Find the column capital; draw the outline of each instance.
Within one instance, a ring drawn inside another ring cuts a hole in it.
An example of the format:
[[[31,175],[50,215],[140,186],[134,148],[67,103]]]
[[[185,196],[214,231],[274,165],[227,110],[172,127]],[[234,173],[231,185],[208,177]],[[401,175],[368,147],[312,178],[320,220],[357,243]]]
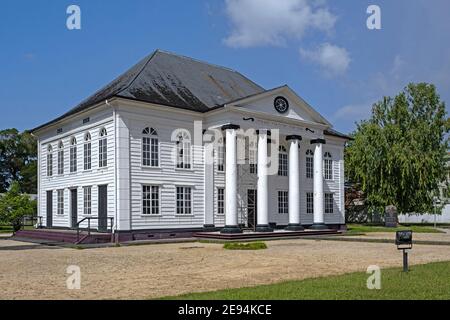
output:
[[[326,140],[324,139],[313,139],[315,140],[311,140],[311,145],[316,144],[326,144]]]
[[[303,137],[302,139],[302,136],[298,135],[289,135],[286,137],[286,141],[294,141],[292,140],[302,141]]]
[[[239,127],[241,126],[232,124],[228,124],[223,126],[220,128],[224,131],[229,130],[238,130],[241,128]]]

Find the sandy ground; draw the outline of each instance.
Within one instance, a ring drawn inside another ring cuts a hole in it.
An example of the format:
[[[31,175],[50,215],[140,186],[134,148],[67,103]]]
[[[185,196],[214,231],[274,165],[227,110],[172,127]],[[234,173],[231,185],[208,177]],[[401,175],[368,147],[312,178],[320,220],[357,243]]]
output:
[[[377,264],[381,267],[400,266],[402,262],[401,255],[393,244],[389,244],[302,240],[287,240],[266,242],[270,248],[260,251],[231,251],[223,250],[221,245],[196,243],[154,245],[82,250],[48,247],[0,239],[0,299],[132,299],[153,298],[162,296],[272,283],[287,280],[300,279],[359,271],[365,271],[369,265]],[[411,254],[411,264],[420,264],[435,261],[450,261],[450,246],[416,245]],[[81,290],[68,290],[66,284],[67,277],[66,270],[69,265],[78,265],[81,269]]]

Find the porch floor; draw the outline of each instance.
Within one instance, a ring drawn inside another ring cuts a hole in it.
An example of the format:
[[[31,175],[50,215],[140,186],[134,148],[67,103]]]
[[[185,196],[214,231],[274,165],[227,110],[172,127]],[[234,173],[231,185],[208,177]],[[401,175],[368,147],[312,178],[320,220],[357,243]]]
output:
[[[244,230],[243,233],[233,234],[223,234],[219,231],[215,232],[198,232],[193,235],[195,238],[202,239],[232,240],[260,239],[281,238],[289,238],[302,237],[324,235],[338,235],[343,233],[338,230],[331,229],[325,230],[310,230],[306,229],[303,231],[294,231],[278,230],[274,230],[274,232],[256,232],[249,230]]]

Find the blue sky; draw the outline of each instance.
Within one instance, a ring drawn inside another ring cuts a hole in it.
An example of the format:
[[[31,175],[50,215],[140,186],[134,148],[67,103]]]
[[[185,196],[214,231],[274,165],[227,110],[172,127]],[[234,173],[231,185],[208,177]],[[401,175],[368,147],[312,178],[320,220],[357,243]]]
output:
[[[30,129],[62,114],[125,71],[146,55],[159,48],[236,69],[267,89],[287,84],[334,124],[336,129],[346,132],[354,130],[354,122],[370,115],[370,105],[385,95],[392,95],[399,91],[409,82],[425,81],[435,83],[443,99],[450,102],[450,0],[348,0],[344,1],[318,0],[195,0],[186,1],[164,0],[116,0],[112,1],[90,0],[43,0],[39,1],[3,0],[0,22],[0,107],[2,112],[0,128]],[[70,31],[66,28],[66,9],[73,3],[81,8],[82,29]],[[367,7],[373,3],[381,8],[382,30],[369,30],[366,25]]]

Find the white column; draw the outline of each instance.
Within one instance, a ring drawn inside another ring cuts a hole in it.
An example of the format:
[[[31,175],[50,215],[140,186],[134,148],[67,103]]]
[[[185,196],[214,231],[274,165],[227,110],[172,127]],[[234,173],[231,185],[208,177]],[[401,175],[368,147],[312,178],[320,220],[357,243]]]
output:
[[[300,191],[299,148],[299,144],[302,138],[301,136],[288,136],[286,140],[290,141],[289,156],[289,220],[289,224],[286,230],[293,231],[300,231],[304,230],[300,223]]]
[[[269,232],[273,231],[269,226],[268,198],[268,131],[266,130],[260,130],[258,136],[258,157],[257,161],[258,171],[257,194],[257,225],[256,232]]]
[[[323,144],[325,144],[325,140],[321,139],[313,140],[312,139],[311,144],[315,144],[314,159],[314,223],[312,229],[320,230],[321,229],[327,229],[324,223],[324,188],[323,165]]]
[[[232,125],[227,125],[222,128],[226,132],[225,136],[226,142],[226,184],[225,193],[226,227],[220,232],[225,233],[240,233],[241,231],[238,225],[237,202],[237,134],[236,130],[240,127]]]

